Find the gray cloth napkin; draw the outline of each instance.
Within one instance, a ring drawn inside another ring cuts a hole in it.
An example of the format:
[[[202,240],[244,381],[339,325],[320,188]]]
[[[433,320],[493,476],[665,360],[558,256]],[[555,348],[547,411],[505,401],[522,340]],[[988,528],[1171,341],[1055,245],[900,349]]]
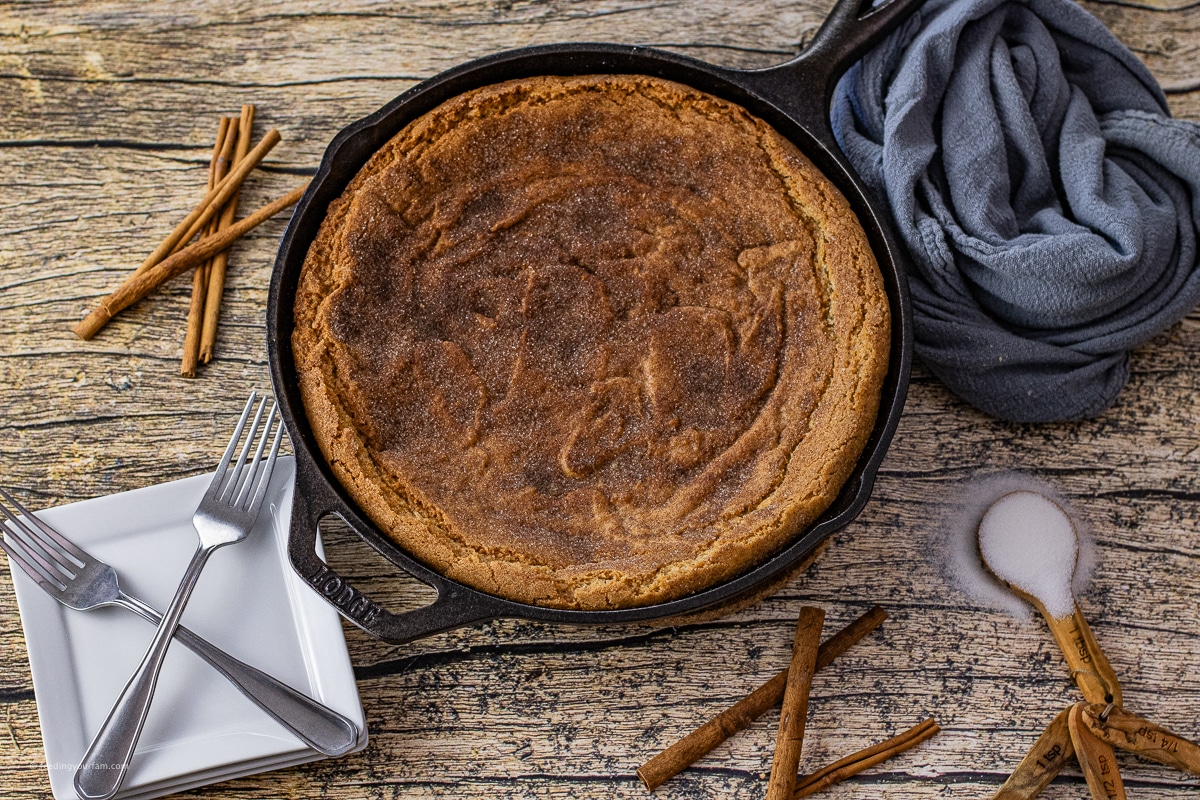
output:
[[[849,71],[837,88],[831,116],[840,145],[872,190],[887,203],[914,263],[911,278],[917,355],[950,389],[981,410],[1006,420],[1036,422],[1096,416],[1112,403],[1128,379],[1128,352],[1176,322],[1200,301],[1197,237],[1200,226],[1200,124],[1170,119],[1164,95],[1147,69],[1098,21],[1070,0],[929,0],[917,14]]]

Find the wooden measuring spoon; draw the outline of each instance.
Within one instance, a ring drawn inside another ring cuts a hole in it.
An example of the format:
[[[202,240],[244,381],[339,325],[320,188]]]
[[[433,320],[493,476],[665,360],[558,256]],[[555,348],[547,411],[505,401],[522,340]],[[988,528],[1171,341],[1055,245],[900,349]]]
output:
[[[1121,748],[1158,762],[1200,776],[1200,746],[1119,707],[1113,707],[1103,704],[1092,704],[1082,710],[1083,723],[1093,735],[1113,746]]]
[[[984,566],[1000,581],[1020,597],[1033,605],[1045,619],[1068,664],[1071,676],[1089,703],[1121,703],[1121,691],[1118,679],[1096,640],[1072,594],[1072,585],[1078,553],[1078,538],[1073,522],[1059,504],[1037,492],[1022,490],[1004,495],[990,506],[978,526],[978,544]]]
[[[1069,730],[1068,718],[1070,707],[1058,713],[1016,768],[994,796],[993,800],[1032,800],[1054,779],[1064,766],[1074,755],[1074,748]]]
[[[1127,800],[1123,781],[1117,767],[1112,745],[1094,736],[1084,718],[1083,711],[1088,705],[1084,703],[1078,703],[1071,707],[1068,717],[1068,726],[1077,759],[1080,765],[1094,800]]]

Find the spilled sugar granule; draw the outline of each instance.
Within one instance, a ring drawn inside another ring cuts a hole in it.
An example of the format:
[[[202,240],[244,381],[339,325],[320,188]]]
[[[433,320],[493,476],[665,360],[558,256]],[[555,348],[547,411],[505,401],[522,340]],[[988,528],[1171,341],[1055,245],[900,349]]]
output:
[[[1051,500],[1069,516],[1077,535],[1078,554],[1072,582],[1075,596],[1082,594],[1090,578],[1094,562],[1094,552],[1088,527],[1053,486],[1040,478],[1020,472],[1005,472],[980,476],[961,485],[959,491],[949,503],[939,525],[938,538],[930,552],[936,554],[943,576],[972,600],[984,607],[1005,612],[1019,619],[1032,619],[1034,608],[1015,594],[984,567],[980,553],[979,526],[988,510],[1005,495],[1023,491],[1033,492]]]
[[[1038,600],[1053,617],[1062,618],[1072,613],[1074,609],[1072,586],[1078,552],[1076,532],[1071,520],[1059,505],[1037,492],[1025,490],[1004,495],[987,510],[978,527],[979,548],[985,563],[997,577]]]

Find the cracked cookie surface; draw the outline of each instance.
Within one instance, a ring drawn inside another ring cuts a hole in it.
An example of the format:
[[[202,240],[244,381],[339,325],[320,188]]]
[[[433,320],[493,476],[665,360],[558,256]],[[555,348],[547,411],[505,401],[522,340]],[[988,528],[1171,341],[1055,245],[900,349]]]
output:
[[[790,142],[739,106],[675,83],[641,75],[528,78],[482,88],[456,97],[410,124],[377,152],[332,205],[307,256],[296,297],[293,347],[306,413],[332,471],[371,519],[408,552],[449,577],[513,600],[562,608],[619,609],[675,599],[736,576],[779,550],[833,502],[873,428],[890,343],[888,306],[881,277],[860,225],[840,193]]]

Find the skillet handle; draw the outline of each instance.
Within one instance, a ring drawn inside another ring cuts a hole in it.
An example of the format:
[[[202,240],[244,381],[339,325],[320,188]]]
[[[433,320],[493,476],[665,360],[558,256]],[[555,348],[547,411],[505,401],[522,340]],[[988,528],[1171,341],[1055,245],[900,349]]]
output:
[[[320,479],[311,477],[316,468],[298,455],[296,483],[288,541],[288,554],[293,567],[309,586],[348,619],[371,635],[391,644],[400,644],[473,623],[495,618],[500,613],[493,598],[430,575],[414,576],[433,587],[439,595],[432,603],[419,609],[401,613],[387,611],[360,591],[321,559],[317,552],[317,533],[320,520],[330,512],[346,519],[344,506]]]
[[[847,69],[909,16],[925,0],[890,0],[881,6],[870,8],[871,0],[838,0],[805,50],[797,57],[778,66],[744,73],[758,89],[791,115],[807,125],[817,127],[823,132],[829,128],[828,111],[836,84]]]
[[[896,27],[925,0],[891,0],[881,6],[870,8],[862,15],[863,8],[871,5],[870,0],[839,0],[798,60],[819,60],[825,67],[829,84],[834,84],[848,68]]]

